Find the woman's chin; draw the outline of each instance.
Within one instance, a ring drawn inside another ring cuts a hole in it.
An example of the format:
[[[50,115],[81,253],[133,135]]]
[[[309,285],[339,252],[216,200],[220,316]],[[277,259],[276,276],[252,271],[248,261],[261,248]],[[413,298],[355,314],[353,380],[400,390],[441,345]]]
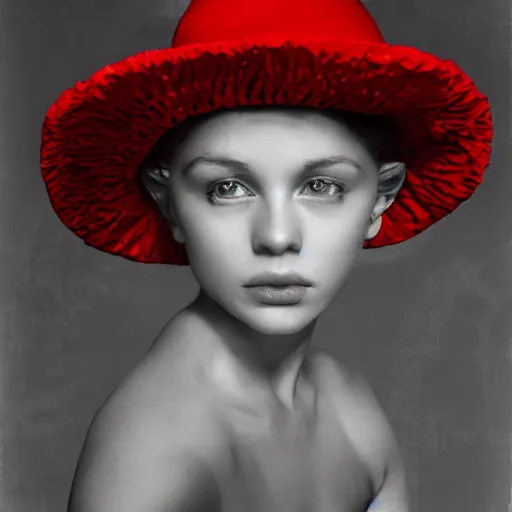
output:
[[[306,310],[299,305],[287,306],[269,306],[262,305],[258,307],[243,311],[238,310],[235,316],[246,325],[255,331],[268,335],[284,336],[297,334],[306,328],[315,321],[318,315]]]

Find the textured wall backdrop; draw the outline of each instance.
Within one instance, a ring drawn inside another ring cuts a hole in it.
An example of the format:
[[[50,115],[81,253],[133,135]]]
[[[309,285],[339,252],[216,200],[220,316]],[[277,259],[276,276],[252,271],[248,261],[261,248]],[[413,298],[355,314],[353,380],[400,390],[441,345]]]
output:
[[[46,109],[61,91],[107,63],[140,50],[165,46],[187,1],[88,0],[2,0],[0,14],[0,150],[1,234],[0,244],[1,416],[0,486],[2,512],[64,512],[74,468],[91,417],[107,395],[138,360],[168,318],[194,296],[196,286],[187,269],[137,265],[87,248],[58,222],[47,199],[38,166],[40,126]],[[496,131],[492,165],[481,188],[470,202],[417,239],[396,247],[364,253],[350,284],[321,322],[315,342],[336,352],[346,363],[362,371],[374,387],[395,428],[407,465],[414,512],[506,512],[510,498],[511,406],[510,352],[512,291],[510,279],[512,237],[510,127],[510,5],[508,0],[372,0],[366,2],[390,42],[413,45],[457,62],[492,100]]]

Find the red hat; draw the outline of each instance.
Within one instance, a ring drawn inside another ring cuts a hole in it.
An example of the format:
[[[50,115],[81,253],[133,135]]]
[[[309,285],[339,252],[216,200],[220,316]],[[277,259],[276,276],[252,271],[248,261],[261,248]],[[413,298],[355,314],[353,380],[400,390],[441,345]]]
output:
[[[437,58],[414,48],[387,44],[370,14],[359,0],[192,0],[176,29],[170,49],[146,51],[101,69],[87,80],[64,92],[48,111],[42,129],[41,168],[53,208],[63,223],[89,246],[136,261],[148,263],[188,264],[183,246],[174,241],[165,219],[139,180],[139,166],[163,133],[189,116],[240,106],[283,105],[347,111],[392,117],[398,129],[394,159],[406,163],[406,180],[394,203],[384,212],[379,233],[365,247],[390,245],[409,239],[454,210],[475,191],[489,162],[493,127],[488,100],[454,62]]]

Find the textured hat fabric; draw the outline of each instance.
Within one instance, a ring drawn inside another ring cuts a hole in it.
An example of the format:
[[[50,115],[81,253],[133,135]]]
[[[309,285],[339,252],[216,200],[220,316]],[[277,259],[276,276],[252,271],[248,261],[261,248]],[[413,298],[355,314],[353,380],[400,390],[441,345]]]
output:
[[[379,233],[364,245],[369,248],[399,243],[420,233],[468,199],[480,183],[491,154],[492,122],[488,100],[456,64],[410,47],[387,44],[370,14],[359,0],[260,0],[251,3],[238,0],[193,0],[178,25],[170,48],[146,51],[100,69],[93,76],[61,94],[48,111],[43,124],[41,152],[41,170],[53,208],[63,223],[87,244],[103,251],[144,263],[188,264],[183,246],[174,241],[166,221],[139,179],[140,165],[164,132],[191,116],[242,106],[291,106],[346,111],[391,117],[397,128],[396,140],[389,149],[390,157],[406,164],[406,180],[394,203],[384,212]]]

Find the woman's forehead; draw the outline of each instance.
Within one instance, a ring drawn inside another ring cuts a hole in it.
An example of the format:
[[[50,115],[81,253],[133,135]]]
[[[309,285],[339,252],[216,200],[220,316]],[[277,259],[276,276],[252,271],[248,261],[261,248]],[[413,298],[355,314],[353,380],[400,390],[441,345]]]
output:
[[[370,132],[376,128],[372,119],[368,120],[363,116],[302,108],[271,108],[239,108],[191,118],[169,131],[161,142],[158,151],[160,161],[170,162],[177,157],[194,158],[204,153],[215,151],[241,159],[245,157],[257,157],[260,152],[276,152],[297,151],[306,158],[321,158],[336,150],[348,157],[365,159],[369,152],[374,157],[376,137]]]
[[[294,151],[307,154],[316,153],[321,156],[323,152],[331,152],[337,149],[350,152],[358,152],[360,144],[357,134],[350,125],[318,111],[272,110],[223,112],[205,119],[194,125],[190,126],[181,143],[183,151],[191,157],[203,152],[220,151],[226,154],[233,154],[240,158],[244,155],[257,157],[260,152],[279,152]]]
[[[350,124],[344,121],[341,117],[337,118],[332,114],[315,109],[273,108],[242,108],[225,111],[221,111],[197,120],[192,119],[189,125],[185,128],[188,136],[198,133],[205,134],[212,138],[224,136],[224,132],[228,132],[235,140],[237,135],[242,135],[246,132],[264,137],[266,132],[273,129],[275,132],[290,133],[294,130],[300,130],[312,133],[328,134],[329,131],[338,131],[341,126],[347,133],[355,132]]]

